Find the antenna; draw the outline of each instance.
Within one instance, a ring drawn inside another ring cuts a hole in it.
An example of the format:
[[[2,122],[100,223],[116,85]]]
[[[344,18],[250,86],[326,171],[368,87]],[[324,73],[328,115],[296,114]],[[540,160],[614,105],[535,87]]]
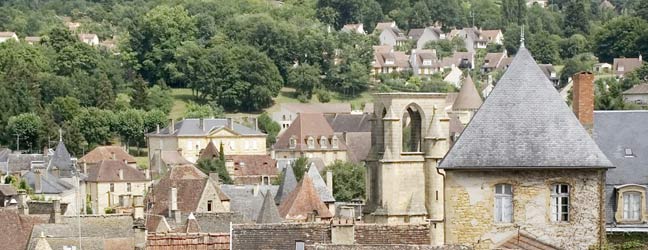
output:
[[[520,48],[524,48],[525,47],[524,28],[524,24],[522,24],[520,38]]]

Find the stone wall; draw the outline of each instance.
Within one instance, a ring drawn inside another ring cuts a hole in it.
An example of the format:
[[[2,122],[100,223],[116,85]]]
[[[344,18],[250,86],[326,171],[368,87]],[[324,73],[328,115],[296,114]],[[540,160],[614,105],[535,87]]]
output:
[[[604,238],[602,197],[604,178],[604,172],[600,170],[538,170],[512,171],[447,171],[446,193],[451,195],[446,196],[446,244],[456,244],[475,245],[477,249],[491,249],[496,245],[520,230],[542,242],[566,249],[587,249],[591,246],[599,244]],[[494,223],[494,186],[501,183],[511,184],[513,188],[513,223]],[[569,222],[551,222],[550,198],[551,186],[557,183],[566,183],[570,185],[570,199]]]
[[[409,225],[384,225],[372,224],[362,225],[355,225],[355,240],[356,244],[367,245],[394,244],[426,245],[430,245],[430,228],[429,224]]]
[[[472,248],[465,246],[441,246],[419,245],[331,245],[318,244],[306,246],[305,250],[471,250]]]
[[[34,200],[26,202],[28,203],[29,213],[32,214],[51,214],[53,210],[52,201],[37,201]],[[60,203],[61,211],[62,214],[65,214],[67,210],[68,204],[69,203]]]
[[[318,243],[331,243],[331,238],[330,225],[326,223],[305,223],[301,224],[293,223],[284,223],[280,224],[268,224],[246,225],[234,225],[232,233],[232,250],[265,249],[275,249],[279,250],[286,249],[295,249],[295,241],[303,241],[306,245],[310,245]]]

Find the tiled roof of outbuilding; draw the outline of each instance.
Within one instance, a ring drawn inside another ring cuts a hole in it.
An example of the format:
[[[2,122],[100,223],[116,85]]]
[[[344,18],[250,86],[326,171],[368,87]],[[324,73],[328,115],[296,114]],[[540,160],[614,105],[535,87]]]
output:
[[[458,95],[453,105],[453,110],[468,110],[473,111],[479,109],[483,102],[472,79],[469,74],[464,77],[462,85]]]

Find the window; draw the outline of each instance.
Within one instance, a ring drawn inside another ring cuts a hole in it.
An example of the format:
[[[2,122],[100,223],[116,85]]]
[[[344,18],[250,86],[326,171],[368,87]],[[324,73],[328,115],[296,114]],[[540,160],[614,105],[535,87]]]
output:
[[[319,143],[321,148],[327,148],[327,138],[323,136],[320,139]]]
[[[552,221],[557,222],[565,222],[569,221],[569,185],[565,184],[555,184],[552,188],[551,198],[552,208],[551,206],[552,212]]]
[[[631,148],[625,148],[624,153],[624,157],[635,157]]]
[[[76,246],[69,246],[65,245],[64,247],[63,245],[63,250],[76,250]]]
[[[308,137],[307,141],[307,145],[309,149],[314,149],[315,147],[314,142],[315,144],[314,139],[315,138],[309,137]]]
[[[268,185],[270,184],[270,180],[269,176],[263,176],[262,179],[262,184],[264,185]]]
[[[494,213],[495,222],[508,223],[512,222],[513,209],[512,198],[512,186],[509,184],[496,184],[495,187],[495,204]]]
[[[339,142],[337,136],[333,136],[333,138],[331,140],[331,145],[333,149],[335,149],[339,148]]]
[[[297,240],[299,241],[295,241],[295,250],[303,250],[305,249],[305,245],[304,241],[303,241]]]
[[[127,192],[131,192],[131,183],[127,183]]]
[[[402,131],[402,152],[421,152],[421,143],[422,117],[416,106],[410,105],[404,113],[401,121]]]
[[[632,221],[639,221],[641,218],[641,200],[642,200],[640,192],[633,191],[623,192],[623,220]]]
[[[110,183],[110,192],[114,192],[114,183]]]
[[[207,205],[207,211],[210,212],[212,211],[212,202],[213,202],[212,200],[208,200]]]
[[[289,148],[294,149],[296,146],[296,138],[292,137],[291,136],[289,143]]]

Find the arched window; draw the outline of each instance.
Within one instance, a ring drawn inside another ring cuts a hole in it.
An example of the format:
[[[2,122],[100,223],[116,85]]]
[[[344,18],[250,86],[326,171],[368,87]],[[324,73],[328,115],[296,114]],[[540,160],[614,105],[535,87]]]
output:
[[[422,127],[421,125],[422,121],[420,112],[417,108],[413,106],[409,106],[406,110],[401,121],[402,127],[402,152],[421,152],[421,133]]]
[[[640,221],[641,217],[641,208],[642,196],[640,192],[632,191],[623,192],[623,220],[630,221]]]
[[[495,187],[495,193],[494,216],[494,221],[502,223],[511,223],[513,220],[513,202],[512,186],[509,184],[496,184]]]
[[[327,143],[328,145],[327,141],[328,141],[326,137],[324,136],[322,136],[319,141],[320,147],[321,148],[327,148]]]
[[[307,142],[308,149],[314,149],[315,147],[315,141],[313,137],[308,137]]]
[[[552,221],[557,222],[565,222],[569,221],[569,213],[570,193],[570,189],[568,184],[555,184],[552,186],[551,197]]]

